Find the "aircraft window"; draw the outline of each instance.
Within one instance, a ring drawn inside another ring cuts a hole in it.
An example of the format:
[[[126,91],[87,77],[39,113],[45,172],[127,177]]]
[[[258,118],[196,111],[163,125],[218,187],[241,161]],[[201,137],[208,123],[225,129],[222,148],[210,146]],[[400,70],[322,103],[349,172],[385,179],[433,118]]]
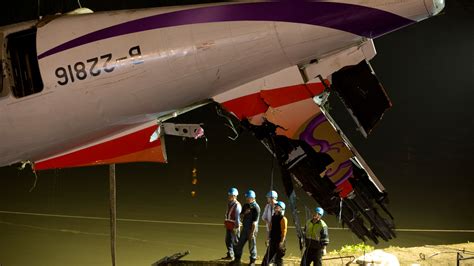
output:
[[[20,98],[42,91],[43,87],[43,84],[39,70],[36,47],[36,28],[10,34],[7,38],[8,43],[7,48],[11,61],[13,83],[12,87],[12,91],[15,97]]]

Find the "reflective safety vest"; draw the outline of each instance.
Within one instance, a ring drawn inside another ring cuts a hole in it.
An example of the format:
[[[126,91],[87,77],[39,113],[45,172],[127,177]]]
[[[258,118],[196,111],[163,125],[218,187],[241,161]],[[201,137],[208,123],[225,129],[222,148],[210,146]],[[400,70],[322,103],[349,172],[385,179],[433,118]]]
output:
[[[235,211],[237,207],[239,203],[240,204],[237,200],[234,201],[229,203],[226,215],[225,224],[227,229],[231,230],[234,228],[238,228],[239,223],[238,219],[240,218],[235,216]]]
[[[305,234],[306,232],[306,238],[309,239],[324,242],[328,242],[327,235],[323,235],[323,239],[321,239],[321,232],[325,227],[327,231],[327,226],[325,222],[322,220],[320,220],[316,223],[312,223],[312,220],[308,220],[306,224],[306,229]]]

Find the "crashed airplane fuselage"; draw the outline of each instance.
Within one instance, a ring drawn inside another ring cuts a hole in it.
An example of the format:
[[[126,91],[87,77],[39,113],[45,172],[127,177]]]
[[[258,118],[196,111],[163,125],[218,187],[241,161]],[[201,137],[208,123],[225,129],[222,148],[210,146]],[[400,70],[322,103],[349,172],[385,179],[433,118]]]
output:
[[[383,194],[384,188],[343,136],[339,135],[325,112],[323,104],[331,82],[367,134],[389,105],[388,97],[373,117],[368,118],[364,100],[350,101],[356,98],[358,85],[353,88],[348,84],[368,84],[384,99],[385,94],[373,76],[368,62],[375,54],[372,39],[437,14],[445,5],[442,0],[411,0],[401,1],[385,0],[305,1],[297,0],[226,3],[193,6],[158,8],[57,16],[0,28],[1,51],[0,114],[0,166],[23,161],[32,162],[36,170],[137,161],[167,162],[161,123],[168,118],[201,105],[208,100],[217,102],[227,111],[240,120],[246,119],[255,127],[267,122],[283,127],[274,133],[290,139],[304,141],[317,152],[328,154],[333,160],[319,175],[332,181],[339,197],[350,197],[356,186],[350,178],[355,176],[354,165],[361,169],[375,189]]]

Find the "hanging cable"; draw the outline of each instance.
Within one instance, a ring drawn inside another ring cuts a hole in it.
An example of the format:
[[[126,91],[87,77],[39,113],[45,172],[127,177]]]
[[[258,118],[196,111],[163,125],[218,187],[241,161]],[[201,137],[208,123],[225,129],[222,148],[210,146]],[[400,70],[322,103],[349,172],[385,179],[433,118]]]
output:
[[[21,161],[21,166],[18,167],[18,171],[19,169],[20,171],[25,169],[28,164],[30,166],[35,177],[32,187],[29,190],[29,192],[31,192],[35,189],[37,184],[38,176],[35,170],[32,162],[28,160],[26,161]]]
[[[277,155],[276,151],[276,147],[273,136],[272,136],[269,138],[272,146],[271,148],[273,155],[272,153],[271,170],[271,176],[270,191],[274,190],[274,174],[275,162],[274,164]]]
[[[272,147],[271,148],[273,154],[271,156],[271,166],[270,185],[270,190],[268,191],[273,191],[274,189],[274,176],[276,153],[275,148],[275,144],[273,138],[273,137],[268,138],[270,139]],[[270,263],[276,255],[276,252],[270,259],[271,250],[272,246],[270,244],[271,239],[268,244],[266,256],[267,261],[267,265],[270,265]]]
[[[274,190],[274,160],[275,160],[274,156],[272,156],[271,165],[271,174],[270,187],[270,191]]]
[[[230,117],[226,115],[220,107],[216,106],[216,111],[217,115],[225,119],[228,123],[229,124],[223,124],[226,126],[231,129],[235,136],[228,136],[228,138],[234,141],[239,137],[239,133],[236,126],[235,126]]]
[[[342,222],[342,209],[343,199],[341,196],[340,201],[340,206],[339,206],[340,208],[338,218],[340,225]]]
[[[38,177],[37,173],[33,168],[33,173],[35,177],[34,182],[32,186],[29,190],[29,192],[31,192],[36,188]]]

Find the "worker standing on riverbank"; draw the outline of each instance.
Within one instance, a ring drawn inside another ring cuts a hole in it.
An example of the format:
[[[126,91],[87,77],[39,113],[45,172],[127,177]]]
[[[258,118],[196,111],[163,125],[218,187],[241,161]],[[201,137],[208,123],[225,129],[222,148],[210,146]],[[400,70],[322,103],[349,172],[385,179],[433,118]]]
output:
[[[235,259],[233,262],[234,266],[240,264],[243,248],[246,242],[249,241],[250,265],[254,265],[257,258],[257,251],[256,240],[258,229],[258,225],[260,213],[260,208],[255,200],[256,196],[255,192],[252,190],[248,190],[245,194],[246,199],[247,203],[243,206],[241,215],[242,217],[242,229],[239,241],[235,248]]]
[[[242,209],[241,205],[237,199],[238,194],[238,190],[235,188],[230,188],[228,191],[228,204],[224,223],[226,230],[225,242],[227,249],[227,255],[221,259],[227,259],[232,260],[235,258],[234,253],[234,246],[238,243],[239,239],[240,231],[240,214]]]
[[[305,241],[306,245],[304,253],[301,262],[301,266],[309,266],[312,261],[314,266],[322,266],[322,256],[326,254],[326,247],[329,243],[328,228],[325,222],[321,219],[324,214],[324,210],[320,207],[316,207],[312,219],[308,220],[305,226]]]
[[[262,266],[267,266],[272,262],[278,266],[283,265],[283,259],[282,259],[286,252],[286,241],[287,227],[288,223],[287,219],[284,215],[285,207],[285,203],[279,200],[275,205],[274,211],[274,215],[272,217],[270,225],[270,231],[268,240],[268,244],[266,253],[262,261]]]
[[[267,193],[266,197],[267,199],[267,203],[264,209],[262,216],[262,220],[265,222],[266,226],[267,234],[267,238],[270,231],[270,224],[274,213],[274,209],[275,205],[277,202],[278,195],[276,191],[272,190]]]

